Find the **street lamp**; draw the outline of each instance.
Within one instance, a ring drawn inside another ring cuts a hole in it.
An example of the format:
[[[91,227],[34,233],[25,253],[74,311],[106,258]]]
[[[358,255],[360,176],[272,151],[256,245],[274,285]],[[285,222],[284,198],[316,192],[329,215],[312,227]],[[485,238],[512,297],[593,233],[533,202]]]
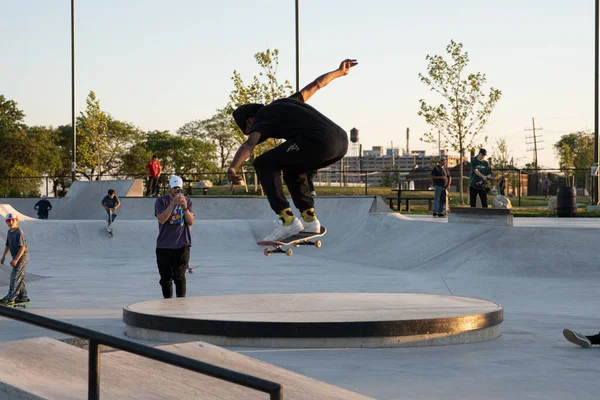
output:
[[[74,182],[76,178],[76,117],[75,110],[76,106],[75,87],[75,0],[71,0],[71,90],[72,104],[71,108],[72,130],[72,181]]]

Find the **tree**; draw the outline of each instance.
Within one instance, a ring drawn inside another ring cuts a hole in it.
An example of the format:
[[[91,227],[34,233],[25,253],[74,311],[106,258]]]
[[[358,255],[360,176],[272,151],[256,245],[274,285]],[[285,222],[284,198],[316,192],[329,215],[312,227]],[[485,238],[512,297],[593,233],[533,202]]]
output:
[[[101,109],[100,104],[93,91],[91,91],[86,101],[87,105],[86,111],[81,113],[77,121],[78,127],[78,171],[91,180],[95,174],[99,180],[106,173],[113,174],[117,173],[122,169],[123,163],[122,157],[130,148],[144,139],[143,133],[136,127],[129,123],[117,120]]]
[[[468,52],[463,51],[463,45],[452,40],[446,48],[446,52],[450,60],[448,61],[439,55],[426,55],[428,63],[426,75],[419,73],[420,80],[442,98],[442,103],[436,106],[429,105],[424,99],[420,99],[420,108],[418,115],[423,116],[433,130],[424,134],[422,141],[430,143],[437,143],[438,132],[445,144],[443,147],[450,146],[461,155],[460,176],[464,175],[464,160],[465,151],[473,149],[481,142],[480,134],[488,120],[494,107],[501,97],[501,91],[491,87],[488,94],[484,94],[484,86],[487,81],[486,75],[481,73],[467,73],[466,68],[469,62]],[[463,179],[459,179],[460,203],[463,204]],[[483,137],[483,142],[487,142],[487,137]]]
[[[569,169],[575,169],[574,174],[577,181],[583,181],[586,189],[588,188],[590,168],[594,162],[594,137],[592,132],[577,131],[579,132],[562,135],[560,140],[553,145],[556,153],[559,158],[559,167],[569,176]]]
[[[507,169],[511,167],[511,161],[512,157],[511,153],[508,149],[507,137],[506,136],[502,138],[496,139],[496,144],[490,158],[490,162],[494,165],[494,169]]]
[[[244,136],[239,130],[231,117],[231,113],[227,112],[227,108],[217,110],[216,114],[209,119],[192,121],[184,125],[178,129],[177,133],[182,136],[188,138],[197,138],[211,143],[215,146],[218,159],[218,167],[222,172],[226,172],[226,167],[236,149],[244,140]]]
[[[224,111],[230,114],[233,110],[241,105],[251,103],[257,103],[268,104],[275,100],[282,98],[287,97],[293,93],[291,83],[287,80],[280,84],[277,79],[277,70],[279,63],[278,56],[279,52],[276,48],[272,51],[267,48],[265,52],[260,52],[255,54],[255,60],[262,69],[258,76],[254,76],[251,84],[245,85],[240,73],[234,70],[232,79],[234,83],[234,88],[230,95],[230,102]],[[276,139],[270,138],[261,145],[256,148],[253,158],[279,145],[280,141]]]
[[[25,128],[24,119],[25,115],[23,111],[19,109],[17,103],[13,100],[8,100],[2,95],[0,95],[0,136],[7,132],[21,129]]]
[[[103,174],[102,167],[104,154],[108,151],[107,131],[108,129],[108,117],[101,109],[99,100],[96,97],[94,92],[91,90],[86,100],[86,111],[81,113],[77,120],[77,169],[91,181],[95,173],[99,177]]]
[[[400,169],[398,165],[390,166],[392,165],[386,165],[381,172],[381,182],[382,186],[387,187],[397,187],[400,181]]]
[[[167,131],[154,131],[147,134],[146,147],[152,154],[156,154],[161,162],[164,174],[194,175],[194,179],[204,179],[205,175],[214,178],[213,173],[218,170],[215,161],[216,150],[213,144],[198,138],[185,138],[180,136],[172,135]]]

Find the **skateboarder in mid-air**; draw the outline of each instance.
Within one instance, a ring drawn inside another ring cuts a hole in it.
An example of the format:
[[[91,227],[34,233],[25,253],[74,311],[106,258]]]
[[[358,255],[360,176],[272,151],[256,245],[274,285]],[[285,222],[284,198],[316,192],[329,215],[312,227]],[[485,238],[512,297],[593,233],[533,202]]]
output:
[[[285,139],[284,143],[256,158],[253,164],[265,193],[274,212],[279,215],[274,231],[263,241],[278,241],[294,235],[300,232],[320,232],[320,223],[315,214],[313,197],[310,192],[307,176],[307,172],[326,167],[338,161],[347,153],[348,139],[344,130],[314,108],[305,103],[318,90],[334,79],[348,74],[351,67],[358,65],[356,60],[346,59],[340,65],[338,69],[324,74],[298,92],[287,98],[277,100],[267,105],[259,104],[246,104],[239,107],[233,112],[234,119],[240,129],[248,138],[237,151],[226,174],[233,187],[242,182],[242,177],[237,175],[237,171],[250,156],[255,146],[270,138]],[[296,208],[301,212],[301,220],[295,217],[284,194],[281,179],[281,171]]]

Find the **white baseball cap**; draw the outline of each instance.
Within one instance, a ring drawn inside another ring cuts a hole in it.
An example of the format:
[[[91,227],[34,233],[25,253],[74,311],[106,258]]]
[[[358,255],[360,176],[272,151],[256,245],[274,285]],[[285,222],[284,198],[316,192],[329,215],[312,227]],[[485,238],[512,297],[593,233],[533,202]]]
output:
[[[179,177],[174,175],[170,178],[169,183],[170,188],[174,188],[177,187],[182,188],[183,186],[183,180]]]
[[[18,219],[17,215],[12,213],[8,213],[7,215],[6,213],[5,220],[9,221],[7,220],[11,220],[15,219],[18,220]]]

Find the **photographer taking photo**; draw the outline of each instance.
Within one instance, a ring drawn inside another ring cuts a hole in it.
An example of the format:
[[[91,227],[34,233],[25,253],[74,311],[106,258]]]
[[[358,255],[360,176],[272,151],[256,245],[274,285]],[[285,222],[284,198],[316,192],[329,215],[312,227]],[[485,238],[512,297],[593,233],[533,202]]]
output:
[[[165,298],[173,298],[173,281],[175,285],[177,297],[186,297],[186,282],[185,273],[188,267],[191,243],[191,227],[194,223],[194,216],[192,208],[192,201],[182,193],[183,181],[179,176],[172,176],[169,181],[169,194],[157,198],[155,202],[155,212],[159,225],[159,233],[157,239],[156,256],[163,296]]]

